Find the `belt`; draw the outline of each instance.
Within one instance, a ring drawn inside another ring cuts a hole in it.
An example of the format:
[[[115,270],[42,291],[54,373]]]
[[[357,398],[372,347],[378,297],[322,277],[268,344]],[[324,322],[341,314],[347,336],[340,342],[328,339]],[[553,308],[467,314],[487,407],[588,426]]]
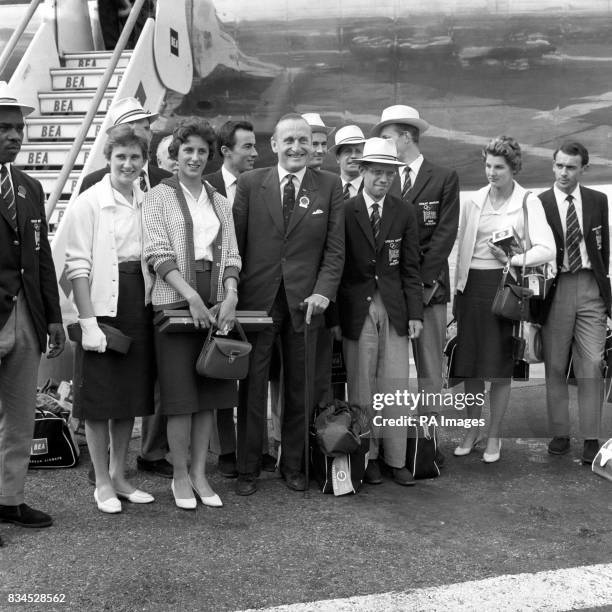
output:
[[[198,272],[202,272],[211,271],[212,269],[212,263],[211,261],[202,259],[203,260],[196,260],[195,263],[195,271]]]
[[[142,272],[142,265],[140,260],[130,260],[132,261],[127,261],[119,263],[118,268],[120,272],[133,274]]]

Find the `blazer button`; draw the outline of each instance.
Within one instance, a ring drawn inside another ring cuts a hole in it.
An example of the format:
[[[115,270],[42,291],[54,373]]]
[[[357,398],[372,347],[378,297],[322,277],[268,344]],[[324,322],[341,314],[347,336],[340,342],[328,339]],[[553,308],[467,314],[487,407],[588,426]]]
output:
[[[374,278],[377,282],[379,278],[378,275],[375,275]]]
[[[16,302],[18,298],[16,297],[18,296],[14,296],[13,298],[13,302]]]
[[[17,246],[20,244],[18,240],[14,240],[13,243],[16,247]]]
[[[369,297],[366,298],[366,301],[370,302],[372,301],[372,297],[367,296]]]

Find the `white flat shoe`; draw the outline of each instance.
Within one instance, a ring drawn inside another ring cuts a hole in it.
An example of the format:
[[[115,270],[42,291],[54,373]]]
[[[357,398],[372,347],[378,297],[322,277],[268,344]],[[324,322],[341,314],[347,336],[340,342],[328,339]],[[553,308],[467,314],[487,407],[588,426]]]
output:
[[[193,490],[197,497],[199,497],[203,505],[211,507],[223,507],[223,503],[217,493],[206,497],[201,495],[197,488],[193,484],[190,478],[189,480],[190,484]]]
[[[136,489],[131,493],[127,494],[119,491],[115,492],[118,498],[123,499],[135,504],[146,504],[154,502],[154,497],[148,493],[138,489]]]
[[[482,461],[486,463],[492,463],[496,462],[500,460],[501,452],[501,448],[502,442],[500,438],[498,451],[495,453],[490,453],[484,452],[483,454]]]
[[[97,488],[94,491],[94,498],[98,508],[101,512],[108,513],[119,513],[122,511],[122,507],[121,503],[117,497],[112,497],[104,501],[100,501],[98,497]]]
[[[172,480],[171,487],[172,492],[175,500],[176,506],[181,509],[189,510],[193,510],[197,507],[197,502],[195,497],[185,498],[177,498],[174,485],[174,480]]]

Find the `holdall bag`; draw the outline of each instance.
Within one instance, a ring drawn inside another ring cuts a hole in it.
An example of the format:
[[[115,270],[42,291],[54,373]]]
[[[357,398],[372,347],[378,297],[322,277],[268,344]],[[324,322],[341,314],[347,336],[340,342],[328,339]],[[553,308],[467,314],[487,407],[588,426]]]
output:
[[[524,350],[523,359],[530,364],[542,363],[544,360],[543,351],[542,330],[541,325],[535,323],[525,322],[521,322],[521,336],[525,342],[525,348]]]
[[[411,472],[415,479],[421,479],[434,478],[440,476],[440,469],[436,462],[437,446],[437,425],[434,423],[426,425],[416,425],[408,427],[409,436],[407,441],[406,458],[406,466]]]
[[[601,446],[592,463],[592,471],[596,474],[611,481],[612,481],[612,439],[609,439]]]
[[[36,408],[34,430],[31,448],[29,467],[35,469],[48,468],[65,468],[74,467],[79,461],[79,448],[74,439],[72,432],[65,419],[48,410]]]
[[[504,268],[501,280],[492,304],[492,313],[496,315],[513,321],[517,321],[529,319],[529,299],[532,295],[532,291],[512,282],[508,280],[509,263]]]
[[[199,375],[210,378],[229,380],[238,380],[243,379],[247,376],[249,367],[249,355],[253,346],[248,342],[243,329],[239,322],[235,320],[235,328],[243,339],[239,340],[212,335],[218,329],[215,325],[210,326],[206,340],[196,362],[196,371]]]
[[[352,407],[340,400],[336,400],[319,409],[314,422],[314,427],[317,442],[323,454],[332,457],[353,453],[359,448],[362,430],[355,418],[355,413]]]

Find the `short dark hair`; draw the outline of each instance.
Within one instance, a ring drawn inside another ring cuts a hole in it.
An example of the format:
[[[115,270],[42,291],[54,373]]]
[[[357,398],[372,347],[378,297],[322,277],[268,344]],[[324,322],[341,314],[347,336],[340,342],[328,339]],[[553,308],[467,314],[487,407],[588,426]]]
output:
[[[307,121],[300,114],[293,112],[284,115],[278,120],[276,124],[273,132],[273,136],[276,136],[277,129],[279,125],[283,122],[291,120],[301,121],[310,127]]]
[[[553,160],[556,160],[556,156],[559,151],[567,155],[574,156],[580,156],[581,160],[582,166],[588,165],[589,161],[589,155],[588,151],[584,145],[579,142],[575,141],[564,141],[555,151],[553,155]]]
[[[522,169],[522,153],[519,143],[512,137],[505,135],[501,135],[492,139],[482,150],[482,157],[484,161],[488,155],[503,157],[515,175]]]
[[[208,160],[214,158],[214,147],[216,139],[216,134],[213,127],[205,120],[197,117],[189,117],[179,122],[172,134],[172,141],[168,148],[170,158],[176,160],[180,146],[184,143],[192,136],[199,136],[208,144],[209,150]]]
[[[222,147],[224,146],[232,149],[236,143],[236,136],[235,138],[236,131],[240,129],[245,131],[254,132],[253,126],[250,122],[242,120],[243,121],[228,121],[222,125],[217,134],[216,148],[218,153],[223,159]]]
[[[108,129],[108,136],[102,152],[108,161],[114,148],[120,146],[137,146],[141,149],[144,161],[148,160],[148,142],[139,130],[130,124],[122,124]]]

